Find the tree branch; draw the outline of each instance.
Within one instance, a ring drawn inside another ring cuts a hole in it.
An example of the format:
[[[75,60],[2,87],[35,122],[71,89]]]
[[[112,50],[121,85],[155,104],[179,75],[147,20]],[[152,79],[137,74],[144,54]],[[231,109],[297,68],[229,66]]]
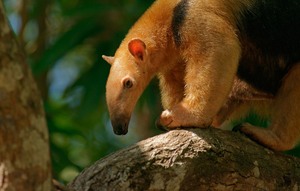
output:
[[[258,145],[241,134],[232,132],[215,129],[192,129],[188,130],[176,130],[147,139],[136,144],[130,147],[119,151],[100,160],[90,167],[86,169],[68,185],[69,190],[87,190],[91,191],[100,190],[167,190],[171,191],[178,190],[286,190],[300,190],[300,160],[297,158],[277,153]]]

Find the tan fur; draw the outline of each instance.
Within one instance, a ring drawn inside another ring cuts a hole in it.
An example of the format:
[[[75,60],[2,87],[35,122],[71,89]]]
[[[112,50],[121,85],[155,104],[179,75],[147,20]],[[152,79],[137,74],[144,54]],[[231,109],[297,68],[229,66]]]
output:
[[[271,118],[272,122],[270,126],[266,129],[265,129],[248,124],[243,124],[242,131],[260,143],[269,147],[273,149],[280,150],[288,150],[293,148],[297,143],[300,138],[300,127],[299,129],[300,119],[299,115],[300,113],[300,108],[298,103],[300,96],[300,87],[299,83],[300,79],[300,64],[294,66],[294,68],[290,70],[289,74],[285,78],[283,82],[282,86],[279,91],[273,102],[269,106],[271,113]]]
[[[156,1],[135,24],[131,29],[115,54],[114,59],[103,56],[109,62],[113,61],[109,77],[107,81],[106,90],[106,97],[109,111],[113,126],[127,126],[129,122],[131,114],[138,99],[145,88],[153,77],[161,71],[167,71],[171,68],[174,68],[176,56],[177,52],[173,51],[175,46],[172,42],[170,25],[172,16],[172,9],[174,8],[176,1],[169,0],[167,1]],[[128,43],[134,39],[142,39],[146,45],[145,60],[140,61],[133,57],[128,50]],[[122,81],[124,77],[130,77],[134,80],[135,84],[133,88],[135,90],[125,90],[122,86]],[[154,11],[160,9],[159,13]]]
[[[183,27],[186,29],[182,35],[184,42],[180,51],[182,58],[186,64],[186,75],[184,78],[185,84],[184,97],[181,102],[168,108],[161,114],[160,123],[164,126],[171,128],[181,126],[199,126],[204,127],[210,125],[213,118],[224,103],[229,92],[237,69],[240,52],[239,42],[234,32],[233,26],[229,25],[230,21],[226,18],[214,17],[209,13],[205,13],[212,7],[207,7],[209,4],[200,4],[195,1],[191,1],[194,7],[187,15],[188,18]],[[161,86],[163,99],[168,90]],[[174,80],[170,79],[167,83],[169,87],[174,84]],[[194,16],[201,12],[201,18]],[[205,28],[210,31],[204,31]],[[205,22],[209,19],[209,23]]]
[[[227,101],[222,107],[214,119],[212,126],[217,127],[221,127],[225,129],[229,128],[231,122],[237,120],[244,119],[249,115],[249,111],[255,112],[264,118],[270,119],[270,106],[273,102],[274,97],[273,95],[258,91],[240,79],[236,78],[233,85]]]
[[[252,5],[253,0],[238,1],[230,0],[226,1],[214,0],[206,0],[207,2],[195,0],[189,0],[189,4],[194,7],[188,11],[185,21],[182,26],[183,30],[181,34],[182,44],[178,47],[174,42],[171,26],[173,10],[180,0],[157,0],[136,23],[130,30],[128,34],[121,44],[114,57],[103,57],[112,64],[107,84],[106,98],[114,130],[118,134],[126,134],[131,114],[136,103],[142,92],[154,76],[159,76],[162,102],[164,110],[158,120],[158,124],[168,129],[183,127],[207,127],[211,125],[218,126],[223,126],[233,120],[245,117],[251,109],[272,118],[273,124],[266,130],[246,124],[241,130],[254,139],[267,147],[277,150],[291,149],[299,138],[300,130],[300,120],[299,116],[300,108],[297,104],[300,96],[300,87],[298,83],[300,79],[300,67],[296,66],[286,78],[276,97],[258,91],[236,78],[237,69],[241,55],[241,46],[236,31],[236,21],[233,13],[240,11]],[[145,49],[141,48],[142,54],[141,60],[133,51],[128,51],[128,46],[134,39],[138,39],[145,43]],[[133,84],[131,89],[124,88],[124,79],[130,79]],[[281,116],[284,112],[287,116]]]

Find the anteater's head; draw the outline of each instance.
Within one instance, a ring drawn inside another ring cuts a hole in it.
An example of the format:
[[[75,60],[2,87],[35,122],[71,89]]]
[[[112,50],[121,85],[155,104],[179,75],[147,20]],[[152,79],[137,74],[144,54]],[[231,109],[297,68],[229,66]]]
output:
[[[146,45],[142,40],[138,39],[133,39],[128,41],[123,41],[123,42],[117,51],[114,57],[104,56],[103,55],[103,59],[107,61],[111,66],[110,73],[107,81],[106,88],[106,98],[114,133],[118,135],[125,135],[128,131],[128,126],[131,116],[131,114],[135,106],[137,101],[152,77],[152,72],[149,72],[149,60]]]

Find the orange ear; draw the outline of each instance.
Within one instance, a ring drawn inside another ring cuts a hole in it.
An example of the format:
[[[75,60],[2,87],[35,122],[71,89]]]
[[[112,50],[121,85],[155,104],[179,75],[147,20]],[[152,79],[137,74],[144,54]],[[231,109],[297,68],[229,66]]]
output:
[[[130,41],[128,45],[128,48],[131,54],[137,59],[141,61],[143,61],[145,56],[146,46],[144,42],[142,40],[138,39],[134,39]]]
[[[112,65],[115,59],[114,57],[110,56],[108,56],[102,55],[102,58],[111,65]]]

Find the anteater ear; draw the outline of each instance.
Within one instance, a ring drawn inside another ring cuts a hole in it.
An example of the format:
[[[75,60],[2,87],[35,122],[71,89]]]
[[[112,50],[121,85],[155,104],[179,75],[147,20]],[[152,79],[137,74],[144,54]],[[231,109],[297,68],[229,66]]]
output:
[[[114,57],[110,56],[108,56],[102,55],[102,57],[105,61],[111,65],[112,65],[115,59]]]
[[[134,39],[130,41],[128,45],[128,48],[131,54],[137,59],[141,61],[143,61],[145,59],[146,47],[145,43],[143,41],[139,39]]]

